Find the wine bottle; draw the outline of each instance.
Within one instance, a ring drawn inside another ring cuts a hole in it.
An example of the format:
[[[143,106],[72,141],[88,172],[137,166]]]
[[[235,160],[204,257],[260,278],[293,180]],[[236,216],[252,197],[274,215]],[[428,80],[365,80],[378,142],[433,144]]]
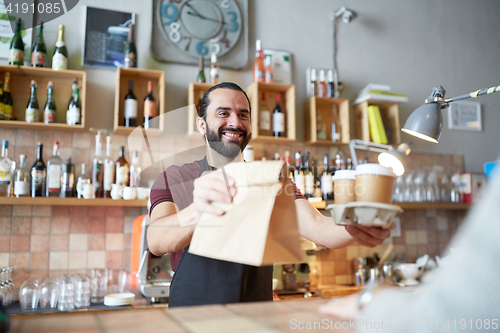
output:
[[[104,195],[103,193],[104,198],[111,198],[111,186],[114,180],[115,171],[114,166],[114,162],[111,158],[112,143],[111,142],[111,136],[106,136],[106,157],[104,161],[104,178],[103,182],[104,190]]]
[[[11,185],[11,180],[12,182],[11,176],[12,160],[8,156],[8,141],[3,139],[2,144],[2,154],[0,158],[0,196],[8,196],[9,191],[8,191]]]
[[[79,90],[77,81],[76,78],[73,82],[72,87],[72,94],[71,98],[69,102],[68,109],[66,113],[66,121],[68,125],[77,125],[81,124],[81,107]]]
[[[129,165],[125,158],[124,157],[124,146],[121,146],[119,152],[119,157],[115,163],[116,170],[115,177],[115,184],[120,185],[129,186],[129,180],[130,174]]]
[[[45,197],[46,180],[46,173],[47,171],[45,163],[43,161],[43,144],[38,141],[37,148],[37,158],[30,170],[31,176],[31,197]]]
[[[133,151],[132,156],[132,163],[130,167],[130,187],[140,187],[141,175],[141,168],[139,162],[137,151]]]
[[[53,81],[49,81],[47,87],[48,92],[47,95],[47,100],[44,109],[44,122],[45,124],[54,123],[56,122],[56,107],[53,94],[54,86],[52,82]]]
[[[205,83],[206,81],[206,79],[204,71],[204,58],[200,56],[199,59],[199,69],[198,74],[196,80],[197,83]]]
[[[256,54],[253,65],[253,81],[256,82],[263,82],[265,81],[265,77],[264,54],[262,50],[262,44],[260,39],[256,40]]]
[[[331,69],[329,69],[327,73],[327,81],[328,79],[327,88],[327,97],[334,98],[336,95],[336,84],[334,78],[334,71]]]
[[[273,133],[274,137],[284,137],[285,129],[285,116],[281,109],[280,105],[281,99],[281,94],[277,92],[276,97],[276,106],[274,110],[273,117]]]
[[[20,156],[20,163],[18,168],[16,168],[14,175],[14,196],[18,197],[23,196],[27,196],[30,194],[29,187],[30,189],[29,175],[29,171],[26,166],[26,155],[22,154]]]
[[[95,154],[92,160],[92,182],[94,190],[94,198],[101,198],[104,196],[103,181],[103,170],[104,172],[103,164],[102,151],[101,138],[101,134],[99,133],[95,136],[96,141]]]
[[[310,156],[309,152],[305,152],[305,154],[303,170],[305,177],[305,191],[304,195],[306,198],[310,198],[314,196],[314,178],[313,171],[310,166]]]
[[[137,100],[134,94],[133,93],[133,86],[134,82],[133,80],[129,80],[129,89],[128,93],[125,97],[124,110],[124,126],[127,127],[135,127],[137,124]]]
[[[31,66],[34,67],[45,67],[46,52],[46,48],[43,35],[43,22],[40,22],[40,23],[37,36],[33,45],[31,55]]]
[[[3,93],[3,85],[1,81],[0,82],[0,120],[3,120],[4,118],[4,110]]]
[[[295,164],[294,177],[294,181],[297,187],[303,195],[305,192],[305,176],[304,172],[302,168],[302,157],[300,151],[296,151],[295,156]]]
[[[60,196],[61,198],[70,197],[75,197],[75,166],[71,162],[71,158],[67,158],[66,163],[62,165],[61,189]]]
[[[271,128],[271,113],[267,105],[266,100],[266,94],[264,90],[262,93],[262,98],[259,107],[259,135],[267,136],[271,136],[272,135]]]
[[[330,172],[329,159],[328,153],[327,155],[326,153],[323,160],[324,168],[321,178],[321,190],[323,198],[323,200],[333,200],[333,187],[332,176]]]
[[[159,122],[154,122],[155,124],[154,125],[152,120],[158,115],[157,110],[157,105],[155,100],[153,96],[153,83],[152,81],[148,81],[148,93],[144,100],[144,128],[146,129],[158,127],[155,125]]]
[[[37,85],[35,80],[32,80],[31,83],[30,87],[31,91],[30,98],[27,105],[26,109],[25,120],[28,123],[34,122],[38,122],[39,120],[39,108],[37,99],[36,94]]]
[[[324,69],[320,69],[319,74],[318,94],[319,97],[327,97],[327,86],[325,80],[325,73]]]
[[[61,190],[61,183],[62,167],[63,163],[59,155],[59,142],[54,140],[53,147],[53,153],[52,157],[48,160],[47,165],[46,193],[45,197],[59,197]]]
[[[215,85],[219,84],[219,66],[217,62],[217,55],[216,53],[212,53],[211,58],[210,81],[210,84]]]
[[[55,45],[55,49],[54,54],[52,60],[52,69],[55,70],[66,70],[67,68],[67,61],[68,55],[66,47],[64,40],[64,25],[59,25],[59,28],[58,39]]]
[[[137,54],[136,47],[134,39],[134,25],[131,23],[129,23],[128,28],[129,28],[127,40],[124,50],[124,68],[130,68],[128,67],[136,68],[137,66]]]
[[[289,178],[293,181],[294,180],[294,176],[295,168],[292,164],[291,166],[291,160],[290,153],[287,149],[287,151],[285,151],[285,157],[284,159],[287,165],[288,174]]]
[[[16,29],[10,43],[8,62],[9,65],[15,65],[20,66],[24,64],[24,53],[25,51],[21,33],[21,19],[17,17],[16,22]]]
[[[5,74],[5,85],[3,93],[4,113],[4,120],[12,120],[13,116],[13,102],[12,97],[10,93],[10,85],[9,87],[10,79],[10,73],[8,72],[6,73]]]

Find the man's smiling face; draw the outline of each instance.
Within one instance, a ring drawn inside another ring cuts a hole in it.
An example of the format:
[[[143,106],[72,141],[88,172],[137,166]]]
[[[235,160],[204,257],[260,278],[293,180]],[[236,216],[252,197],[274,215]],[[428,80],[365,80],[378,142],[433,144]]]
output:
[[[207,108],[205,126],[201,125],[202,133],[205,131],[207,139],[212,149],[224,156],[230,158],[234,158],[240,154],[251,139],[250,106],[245,96],[241,91],[229,89],[217,89],[210,92],[209,97],[210,103]]]

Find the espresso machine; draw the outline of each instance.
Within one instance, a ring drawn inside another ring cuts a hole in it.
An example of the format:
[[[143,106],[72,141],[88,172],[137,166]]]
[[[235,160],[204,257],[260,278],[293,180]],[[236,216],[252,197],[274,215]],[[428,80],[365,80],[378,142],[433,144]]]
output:
[[[156,256],[150,252],[147,242],[147,230],[149,226],[149,217],[146,215],[142,221],[141,242],[140,250],[141,256],[139,267],[137,274],[138,282],[138,287],[144,297],[150,298],[152,303],[168,302],[168,299],[170,290],[170,286],[174,273],[171,268],[170,261],[170,253],[162,256]]]

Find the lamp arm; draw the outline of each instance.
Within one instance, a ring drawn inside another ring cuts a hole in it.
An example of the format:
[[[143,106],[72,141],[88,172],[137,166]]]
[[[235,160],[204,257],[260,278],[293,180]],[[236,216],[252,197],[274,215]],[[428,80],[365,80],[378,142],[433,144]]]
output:
[[[448,103],[460,100],[471,98],[475,98],[482,95],[489,94],[500,91],[500,86],[492,86],[494,87],[480,89],[474,92],[468,93],[470,94],[465,94],[447,99],[444,100],[444,103]]]
[[[380,152],[378,153],[389,151],[387,150],[393,149],[393,147],[389,145],[379,144],[371,142],[361,140],[357,139],[352,139],[349,143],[349,148],[353,162],[353,166],[356,168],[358,164],[357,156],[355,151],[356,149],[375,152]]]

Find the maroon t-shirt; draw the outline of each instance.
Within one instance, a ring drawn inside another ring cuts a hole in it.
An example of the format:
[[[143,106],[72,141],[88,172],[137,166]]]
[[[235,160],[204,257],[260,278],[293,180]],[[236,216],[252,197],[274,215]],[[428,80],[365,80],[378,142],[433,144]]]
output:
[[[150,205],[149,216],[157,205],[163,202],[174,202],[180,210],[189,206],[193,201],[194,180],[201,176],[201,164],[206,163],[206,159],[204,159],[178,166],[174,165],[169,167],[157,177],[151,189],[150,198]],[[170,259],[172,268],[175,272],[178,266],[183,250],[171,254]],[[294,192],[296,199],[306,199],[295,184],[291,182],[294,188]],[[210,171],[217,169],[209,166]]]

